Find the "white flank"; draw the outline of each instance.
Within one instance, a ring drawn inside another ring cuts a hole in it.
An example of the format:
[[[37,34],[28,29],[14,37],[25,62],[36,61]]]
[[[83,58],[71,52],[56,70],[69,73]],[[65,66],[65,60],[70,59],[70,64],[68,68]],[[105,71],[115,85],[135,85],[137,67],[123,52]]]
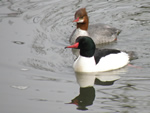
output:
[[[79,56],[75,62],[74,63],[73,67],[76,72],[100,72],[113,70],[121,68],[125,66],[129,63],[129,57],[127,53],[123,52],[116,54],[111,54],[101,58],[98,64],[96,66],[95,62],[94,57],[89,57],[91,58],[80,56],[79,54]]]

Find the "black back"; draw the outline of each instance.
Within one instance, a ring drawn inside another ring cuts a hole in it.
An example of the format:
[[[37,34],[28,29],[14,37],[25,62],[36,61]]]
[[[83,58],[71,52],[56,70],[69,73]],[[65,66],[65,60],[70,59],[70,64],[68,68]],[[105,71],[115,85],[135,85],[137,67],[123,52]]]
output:
[[[98,63],[101,58],[106,56],[107,55],[112,54],[116,54],[121,52],[120,50],[112,49],[97,49],[95,46],[95,44],[91,38],[87,36],[79,36],[76,40],[76,42],[80,42],[79,43],[78,49],[80,49],[80,54],[81,56],[90,57],[94,56],[96,64]]]
[[[98,63],[101,58],[106,56],[107,55],[112,54],[116,54],[121,52],[121,51],[113,49],[96,49],[95,52],[94,56],[96,64]]]

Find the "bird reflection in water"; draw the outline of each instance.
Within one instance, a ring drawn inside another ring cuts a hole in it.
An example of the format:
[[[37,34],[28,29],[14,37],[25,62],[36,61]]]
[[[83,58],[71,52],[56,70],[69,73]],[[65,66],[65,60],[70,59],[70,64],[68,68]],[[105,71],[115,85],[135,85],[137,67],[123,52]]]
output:
[[[73,104],[77,105],[77,109],[80,110],[88,110],[87,106],[92,105],[94,100],[95,100],[95,91],[94,84],[97,85],[113,85],[116,80],[120,79],[120,75],[119,77],[118,75],[120,71],[112,71],[113,72],[97,73],[75,73],[77,82],[78,83],[80,87],[80,91],[78,92],[80,92],[78,96],[71,100],[71,102],[67,104]],[[124,73],[124,71],[122,71],[121,72],[122,73]]]
[[[76,105],[79,107],[76,109],[83,110],[87,110],[86,106],[92,105],[95,98],[95,91],[94,87],[90,86],[89,87],[85,87],[85,88],[80,87],[80,94],[78,96],[71,100],[71,103]]]

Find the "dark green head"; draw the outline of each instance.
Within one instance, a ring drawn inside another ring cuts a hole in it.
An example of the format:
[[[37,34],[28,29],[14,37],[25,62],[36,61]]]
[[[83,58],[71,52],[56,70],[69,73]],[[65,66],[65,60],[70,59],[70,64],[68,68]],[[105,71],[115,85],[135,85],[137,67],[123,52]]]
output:
[[[80,49],[80,55],[83,56],[88,57],[92,57],[94,55],[95,51],[95,44],[91,38],[87,36],[80,36],[76,39],[76,43],[73,45],[66,47],[67,48],[75,48]]]

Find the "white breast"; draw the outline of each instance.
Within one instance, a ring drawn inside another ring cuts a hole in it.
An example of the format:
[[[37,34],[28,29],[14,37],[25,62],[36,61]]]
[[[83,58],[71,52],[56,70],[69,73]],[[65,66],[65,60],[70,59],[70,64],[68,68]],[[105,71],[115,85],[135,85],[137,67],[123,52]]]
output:
[[[72,36],[70,40],[70,43],[73,44],[74,44],[77,38],[77,37],[82,36],[89,36],[88,32],[86,30],[82,30],[80,28],[76,29],[76,30]]]
[[[73,67],[76,72],[93,72],[95,68],[96,65],[94,57],[95,56],[91,57],[84,57],[80,55],[79,55],[76,61],[74,62]]]

